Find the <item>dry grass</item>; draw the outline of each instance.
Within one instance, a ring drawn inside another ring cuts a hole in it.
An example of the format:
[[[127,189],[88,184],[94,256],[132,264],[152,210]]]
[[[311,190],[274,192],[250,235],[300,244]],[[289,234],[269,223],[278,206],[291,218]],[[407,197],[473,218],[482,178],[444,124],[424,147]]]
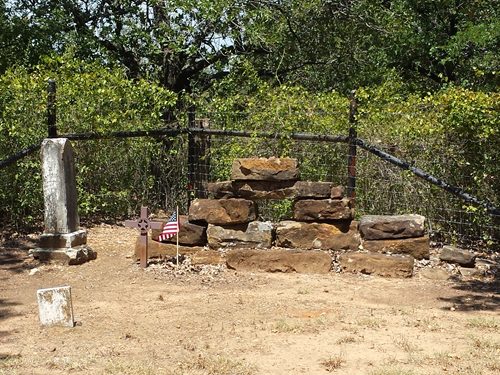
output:
[[[335,355],[330,357],[327,359],[323,360],[319,363],[324,367],[326,371],[331,372],[341,368],[345,361],[342,355],[338,354],[340,355]]]
[[[467,327],[469,328],[484,329],[500,329],[500,322],[498,319],[492,318],[478,317],[480,318],[476,318],[470,319],[467,323]]]
[[[416,345],[411,342],[407,337],[400,335],[402,336],[399,336],[394,339],[394,343],[395,345],[406,353],[410,355],[411,355],[420,350],[420,348]]]
[[[221,356],[210,356],[199,354],[199,355],[188,360],[178,365],[178,368],[170,373],[169,375],[251,375],[255,374],[256,370],[255,366],[226,358]]]
[[[355,343],[357,340],[357,338],[353,336],[349,335],[350,336],[344,336],[340,338],[335,342],[340,345],[342,344]]]
[[[378,369],[374,371],[369,373],[371,375],[416,375],[416,373],[410,370],[402,369],[398,367],[390,367],[388,368]]]
[[[280,319],[280,320],[276,322],[273,326],[271,331],[274,333],[285,333],[298,332],[299,330],[299,326],[284,319]]]

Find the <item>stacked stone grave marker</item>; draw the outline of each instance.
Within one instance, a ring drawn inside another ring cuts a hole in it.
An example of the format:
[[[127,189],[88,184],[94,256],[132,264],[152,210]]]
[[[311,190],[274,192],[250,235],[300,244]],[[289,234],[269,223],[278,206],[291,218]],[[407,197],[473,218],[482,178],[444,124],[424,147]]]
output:
[[[206,245],[212,250],[224,250],[228,265],[235,268],[244,269],[253,267],[258,269],[305,272],[328,272],[331,266],[331,256],[322,250],[334,248],[345,249],[357,248],[359,241],[356,231],[356,224],[352,225],[353,213],[349,201],[343,198],[343,189],[330,182],[321,182],[299,181],[298,160],[289,158],[246,158],[233,161],[230,181],[209,183],[208,188],[211,198],[194,200],[190,206],[188,220],[185,225],[196,225],[202,228],[206,227]],[[267,199],[294,199],[294,219],[276,224],[258,221],[258,201]],[[204,257],[194,245],[202,245],[201,241],[196,243],[185,243],[186,247],[181,250],[201,259],[209,258],[214,262],[214,256]],[[157,244],[164,256],[173,250],[168,248],[169,244]],[[274,244],[287,250],[270,250]],[[182,224],[178,239],[182,239]]]
[[[330,270],[332,259],[328,251],[347,252],[339,258],[345,270],[391,276],[411,276],[413,268],[413,257],[420,259],[429,257],[429,239],[424,234],[423,225],[424,217],[412,215],[398,217],[382,216],[374,223],[374,217],[364,217],[361,224],[353,220],[354,212],[350,200],[344,197],[344,189],[329,182],[300,181],[297,160],[288,158],[248,158],[235,160],[232,165],[231,180],[211,183],[207,186],[210,198],[196,199],[190,204],[188,216],[182,218],[179,239],[182,254],[190,254],[197,263],[220,263],[224,260],[229,267],[241,270],[253,270],[290,272],[325,273]],[[293,199],[293,218],[276,223],[258,221],[258,202],[268,199]],[[172,255],[175,251],[175,244],[157,242],[158,233],[153,232],[153,255]],[[358,252],[361,242],[360,230],[363,235],[363,246],[370,254]],[[390,257],[384,253],[404,253]],[[175,237],[168,241],[175,242]]]
[[[87,245],[87,232],[79,227],[79,219],[77,207],[77,195],[74,162],[73,149],[68,139],[62,138],[52,138],[43,140],[41,147],[43,190],[44,198],[44,232],[40,238],[40,247],[31,251],[35,259],[43,261],[58,261],[69,265],[82,263],[96,258],[97,254]]]
[[[385,276],[393,276],[408,277],[412,276],[413,271],[414,259],[429,259],[429,239],[425,234],[425,218],[420,215],[397,215],[393,216],[379,215],[367,215],[360,218],[359,229],[362,239],[362,247],[368,253],[348,253],[340,256],[340,263],[345,270]]]

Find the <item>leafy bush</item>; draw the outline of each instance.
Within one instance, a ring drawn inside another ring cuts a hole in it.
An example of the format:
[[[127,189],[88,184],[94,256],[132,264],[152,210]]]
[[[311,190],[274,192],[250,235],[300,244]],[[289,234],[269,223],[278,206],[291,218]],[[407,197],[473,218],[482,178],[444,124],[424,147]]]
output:
[[[20,68],[10,70],[0,77],[0,160],[32,144],[39,144],[47,134],[46,117],[46,88],[49,77],[57,81],[57,123],[59,134],[91,131],[105,134],[113,131],[158,128],[161,124],[162,111],[175,104],[176,95],[145,80],[129,81],[121,69],[82,62],[69,55],[48,59],[33,71]],[[149,166],[148,156],[161,144],[158,140],[140,139],[133,141],[106,141],[73,143],[77,157],[77,174],[80,210],[81,215],[97,214],[106,215],[123,214],[142,198],[130,199],[133,195],[140,196],[151,187],[151,183],[143,185]],[[0,171],[0,216],[7,221],[25,225],[41,220],[43,208],[40,173],[40,164],[38,155],[34,155]]]

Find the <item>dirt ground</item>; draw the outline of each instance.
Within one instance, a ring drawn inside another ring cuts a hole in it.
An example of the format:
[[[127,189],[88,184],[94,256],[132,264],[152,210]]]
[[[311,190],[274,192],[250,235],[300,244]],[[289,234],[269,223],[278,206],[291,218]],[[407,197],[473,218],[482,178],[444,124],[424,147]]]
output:
[[[325,275],[238,273],[220,266],[209,266],[190,271],[175,271],[163,264],[156,264],[145,270],[139,268],[131,259],[136,233],[133,229],[103,225],[89,230],[88,244],[99,253],[96,260],[80,266],[40,265],[27,256],[28,244],[0,250],[0,374],[209,374],[213,375],[302,374],[369,374],[373,375],[420,374],[500,374],[500,298],[498,280],[442,281],[430,280],[417,275],[411,279],[387,279],[370,276],[332,273]],[[63,285],[71,286],[76,324],[74,328],[42,328],[39,324],[36,289]]]

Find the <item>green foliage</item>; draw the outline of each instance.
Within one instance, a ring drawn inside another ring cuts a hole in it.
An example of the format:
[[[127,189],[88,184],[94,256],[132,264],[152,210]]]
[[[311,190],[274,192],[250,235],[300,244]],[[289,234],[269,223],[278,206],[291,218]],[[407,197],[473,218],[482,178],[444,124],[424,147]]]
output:
[[[333,89],[345,93],[354,88],[378,84],[396,71],[415,92],[437,91],[449,82],[477,90],[491,91],[498,88],[499,11],[498,0],[457,1],[453,0],[333,1],[305,0],[274,1],[192,0],[134,0],[126,2],[110,0],[94,1],[12,0],[0,3],[0,73],[10,66],[22,65],[33,67],[47,55],[75,50],[76,55],[85,60],[120,64],[131,78],[145,77],[177,93],[203,93],[226,76],[246,64],[252,65],[260,77],[278,84],[305,87],[313,91],[329,91]]]
[[[167,90],[142,80],[130,81],[120,68],[107,68],[95,63],[85,63],[68,54],[57,58],[46,60],[31,73],[23,68],[12,69],[0,77],[0,160],[5,158],[32,144],[39,144],[47,134],[46,117],[46,96],[47,78],[55,79],[57,83],[57,112],[59,133],[94,132],[105,134],[113,131],[158,128],[162,123],[160,119],[163,110],[174,105],[176,96]],[[104,215],[109,214],[125,213],[131,204],[131,195],[138,194],[138,189],[147,187],[137,185],[133,182],[142,179],[143,175],[129,166],[133,165],[141,170],[148,170],[146,155],[156,147],[156,140],[118,141],[85,142],[75,144],[77,159],[79,200],[82,215],[97,213]],[[28,224],[40,219],[43,207],[40,174],[40,164],[36,154],[0,171],[0,216],[11,221]],[[118,146],[123,145],[121,155],[117,155]]]
[[[335,92],[327,93],[315,93],[298,86],[282,85],[274,88],[267,82],[258,78],[253,69],[249,69],[230,76],[215,86],[205,101],[197,102],[201,115],[210,118],[211,127],[245,131],[256,134],[251,139],[228,139],[211,151],[216,154],[211,159],[217,161],[213,168],[214,178],[227,180],[233,158],[254,156],[267,157],[273,156],[286,157],[297,157],[298,148],[304,146],[290,138],[291,133],[312,133],[328,135],[346,135],[349,127],[348,121],[349,103],[348,99]],[[309,152],[300,159],[306,174],[316,179],[331,176],[332,169],[344,163],[344,156],[334,152],[328,153],[318,151],[322,146],[312,143],[306,147]],[[271,140],[257,136],[261,132],[277,134],[279,138]],[[243,85],[243,79],[247,84]]]

